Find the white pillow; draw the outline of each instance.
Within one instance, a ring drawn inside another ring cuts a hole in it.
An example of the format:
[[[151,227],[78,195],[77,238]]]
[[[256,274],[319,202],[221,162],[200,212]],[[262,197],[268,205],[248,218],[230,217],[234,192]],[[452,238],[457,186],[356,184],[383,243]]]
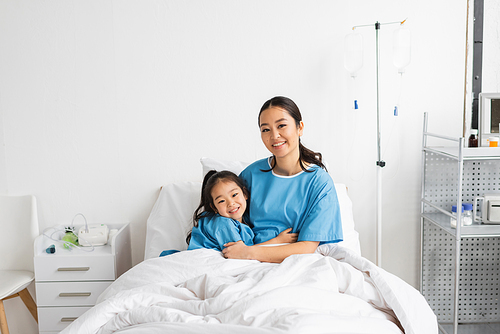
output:
[[[147,221],[147,226],[145,250],[145,260],[149,258],[158,257],[163,250],[186,250],[187,246],[186,239],[187,233],[191,230],[193,213],[199,204],[201,192],[201,182],[180,182],[163,186]]]
[[[192,216],[200,201],[201,186],[201,182],[178,182],[163,187],[147,221],[147,229],[145,251],[145,259],[156,257],[164,250],[187,250],[187,245],[185,241],[187,234],[192,227]],[[354,229],[354,224],[352,210],[352,203],[347,194],[345,184],[335,183],[336,190],[341,212],[344,241],[340,242],[339,244],[352,250],[360,255],[359,233]],[[248,164],[243,162],[225,161],[206,158],[201,158],[204,174],[212,169],[219,170],[231,170],[238,175]]]
[[[359,233],[355,229],[354,218],[353,220],[352,202],[349,197],[347,193],[347,188],[345,184],[338,183],[334,183],[340,208],[343,233],[343,241],[337,244],[350,249],[353,250],[356,254],[361,255],[361,251],[359,239]]]

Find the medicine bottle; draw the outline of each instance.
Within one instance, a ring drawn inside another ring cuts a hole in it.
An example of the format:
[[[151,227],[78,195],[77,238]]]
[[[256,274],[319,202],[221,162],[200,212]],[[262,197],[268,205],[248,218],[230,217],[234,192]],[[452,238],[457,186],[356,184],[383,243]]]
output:
[[[478,130],[476,129],[471,129],[471,134],[470,134],[468,147],[478,147],[478,136],[477,138]]]
[[[469,226],[473,224],[472,215],[473,205],[470,203],[464,203],[463,206],[463,216],[462,214],[463,221],[463,225],[465,226]]]
[[[456,228],[457,224],[457,209],[456,205],[453,205],[452,208],[452,217],[450,217],[450,224],[452,228]],[[461,226],[463,226],[463,214],[461,216]],[[463,206],[461,206],[461,212],[463,213]]]
[[[491,137],[487,139],[488,143],[489,143],[489,147],[498,147],[499,139],[498,137]]]

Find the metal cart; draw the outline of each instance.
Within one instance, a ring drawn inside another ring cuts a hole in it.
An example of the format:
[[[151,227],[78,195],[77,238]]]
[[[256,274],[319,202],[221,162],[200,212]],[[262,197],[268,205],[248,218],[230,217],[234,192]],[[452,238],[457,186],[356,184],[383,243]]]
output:
[[[460,208],[463,203],[472,203],[475,198],[484,194],[500,194],[500,148],[464,148],[464,138],[455,138],[429,133],[427,129],[428,116],[425,112],[424,117],[422,155],[421,232],[421,261],[420,290],[438,317],[440,331],[447,333],[442,324],[453,324],[453,333],[458,334],[458,323],[485,323],[500,322],[499,304],[500,282],[500,225],[487,225],[473,222],[472,226],[462,226],[458,222],[456,228],[451,228],[450,221],[452,204]],[[428,146],[428,138],[433,141],[447,142],[444,146]],[[456,220],[461,221],[461,210],[457,210]]]

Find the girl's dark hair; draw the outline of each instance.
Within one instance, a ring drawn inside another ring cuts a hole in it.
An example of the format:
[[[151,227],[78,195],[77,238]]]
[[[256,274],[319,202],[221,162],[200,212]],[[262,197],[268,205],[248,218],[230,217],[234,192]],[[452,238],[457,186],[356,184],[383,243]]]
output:
[[[263,106],[261,107],[258,118],[258,124],[260,128],[260,117],[263,112],[264,111],[272,107],[276,107],[285,110],[295,121],[297,128],[299,127],[302,120],[302,116],[298,107],[292,100],[286,97],[281,96],[277,96],[265,102]],[[325,170],[327,170],[325,166],[322,162],[322,157],[321,153],[312,151],[304,146],[299,137],[299,162],[301,169],[307,172],[312,172],[304,167],[304,162],[308,164],[315,164],[319,166]],[[264,172],[268,172],[274,169],[276,165],[276,159],[273,154],[272,167],[268,170],[263,170]]]
[[[216,214],[213,204],[213,199],[211,193],[214,186],[221,182],[233,182],[242,189],[244,195],[249,199],[249,193],[243,182],[237,175],[230,171],[222,171],[218,172],[215,170],[210,170],[205,176],[203,180],[201,192],[201,198],[200,203],[193,215],[193,226],[196,227],[198,226],[198,222],[201,218]],[[188,246],[190,241],[192,232],[192,230],[190,230],[186,238]]]

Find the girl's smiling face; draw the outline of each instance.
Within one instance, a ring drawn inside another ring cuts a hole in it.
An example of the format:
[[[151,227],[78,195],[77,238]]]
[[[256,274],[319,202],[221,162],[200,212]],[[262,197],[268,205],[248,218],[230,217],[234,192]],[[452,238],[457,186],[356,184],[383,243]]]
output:
[[[214,211],[224,217],[231,218],[242,223],[242,218],[247,206],[246,203],[247,197],[239,186],[234,181],[221,181],[212,187],[211,195],[213,200]]]
[[[292,154],[296,155],[297,159],[299,158],[299,138],[302,134],[304,125],[301,121],[298,127],[294,119],[288,112],[281,108],[277,107],[270,107],[262,112],[260,116],[260,124],[261,138],[267,149],[278,158],[283,158],[291,155]]]

